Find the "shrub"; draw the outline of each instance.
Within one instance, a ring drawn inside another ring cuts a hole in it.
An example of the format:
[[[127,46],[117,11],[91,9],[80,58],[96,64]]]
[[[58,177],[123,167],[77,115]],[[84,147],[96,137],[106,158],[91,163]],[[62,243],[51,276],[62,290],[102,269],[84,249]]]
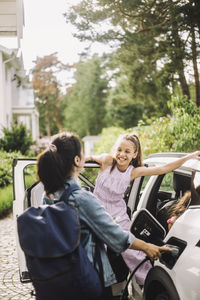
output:
[[[172,117],[164,117],[157,119],[149,126],[144,127],[141,121],[138,128],[138,133],[141,143],[143,151],[144,157],[151,153],[160,152],[191,152],[200,148],[200,109],[193,102],[181,97],[172,97],[168,104],[172,112]]]
[[[11,183],[12,183],[12,167],[13,159],[17,157],[22,157],[21,153],[19,152],[13,152],[8,153],[4,151],[0,151],[0,187],[2,187],[6,186]]]
[[[13,196],[13,192],[12,185],[8,185],[10,186],[7,186],[2,189],[0,189],[0,218],[7,216],[11,211],[12,210]]]
[[[10,129],[4,127],[3,130],[4,136],[0,140],[0,149],[1,149],[8,152],[20,151],[23,155],[27,154],[28,151],[33,142],[29,131],[28,131],[23,123],[17,124],[17,125],[13,123]]]
[[[111,148],[120,134],[134,131],[139,137],[143,154],[143,159],[152,153],[163,152],[191,152],[200,149],[200,108],[196,106],[193,102],[179,96],[174,96],[168,103],[168,105],[171,110],[171,117],[161,117],[155,120],[148,126],[144,126],[144,124],[141,120],[138,124],[138,127],[125,130],[121,128],[112,127],[103,129],[103,130],[98,141],[95,145],[95,154],[99,154],[105,152],[109,153]]]
[[[101,135],[100,133],[100,138],[95,144],[95,148],[94,150],[95,154],[110,153],[111,150],[117,139],[119,135],[124,133],[128,130],[125,131],[123,128],[117,127],[108,127],[110,128],[105,128],[103,129]]]

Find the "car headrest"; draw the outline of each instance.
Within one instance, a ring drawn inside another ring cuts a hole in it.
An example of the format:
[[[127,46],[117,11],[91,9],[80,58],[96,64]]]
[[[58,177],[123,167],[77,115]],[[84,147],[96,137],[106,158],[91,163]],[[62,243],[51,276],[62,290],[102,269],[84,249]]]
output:
[[[174,172],[173,179],[173,183],[174,189],[176,193],[176,198],[179,198],[183,196],[185,192],[191,189],[191,177],[182,175]]]

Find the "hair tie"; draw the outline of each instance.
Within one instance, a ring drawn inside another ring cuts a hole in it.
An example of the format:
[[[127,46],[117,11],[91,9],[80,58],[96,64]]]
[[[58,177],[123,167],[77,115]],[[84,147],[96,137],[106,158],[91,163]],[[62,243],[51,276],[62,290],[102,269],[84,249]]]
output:
[[[53,152],[57,152],[57,148],[55,144],[50,144],[49,147],[49,151]]]

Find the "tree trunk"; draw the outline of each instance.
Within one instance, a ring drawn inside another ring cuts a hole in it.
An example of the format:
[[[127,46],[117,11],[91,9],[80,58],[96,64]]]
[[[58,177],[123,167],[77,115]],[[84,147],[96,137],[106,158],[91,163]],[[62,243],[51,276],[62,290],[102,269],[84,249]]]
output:
[[[46,122],[45,126],[46,124],[46,128],[47,136],[50,137],[51,135],[50,122],[49,113],[48,106],[48,102],[46,99],[45,108],[45,118]]]
[[[192,55],[193,66],[194,74],[195,87],[196,99],[196,104],[198,108],[200,105],[200,91],[199,76],[197,64],[197,51],[196,47],[195,30],[193,23],[191,26],[191,27],[192,45],[191,43]]]
[[[194,5],[195,15],[195,20],[193,20],[198,28],[199,34],[200,36],[200,16],[199,18],[200,10],[200,1],[198,0],[194,0],[195,6]]]
[[[61,115],[60,111],[59,98],[57,98],[55,102],[55,108],[56,112],[55,110],[54,120],[59,131],[60,133],[62,130],[62,126]]]
[[[173,59],[176,65],[176,69],[179,76],[179,82],[180,82],[183,95],[187,96],[188,99],[190,99],[190,93],[189,89],[184,72],[184,64],[183,62],[184,54],[181,43],[181,40],[179,36],[178,31],[176,24],[173,23],[172,26],[172,34],[175,45],[175,59]]]

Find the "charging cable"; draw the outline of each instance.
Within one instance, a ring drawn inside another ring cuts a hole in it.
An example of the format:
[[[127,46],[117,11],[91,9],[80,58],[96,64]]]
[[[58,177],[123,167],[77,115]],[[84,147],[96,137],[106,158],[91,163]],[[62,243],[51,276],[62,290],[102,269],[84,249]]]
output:
[[[140,266],[148,260],[150,260],[152,264],[152,261],[151,261],[149,257],[146,256],[135,268],[130,275],[127,281],[126,285],[120,298],[120,300],[125,300],[125,298],[124,298],[127,291],[128,293],[128,286],[132,278],[136,272],[140,267]]]

